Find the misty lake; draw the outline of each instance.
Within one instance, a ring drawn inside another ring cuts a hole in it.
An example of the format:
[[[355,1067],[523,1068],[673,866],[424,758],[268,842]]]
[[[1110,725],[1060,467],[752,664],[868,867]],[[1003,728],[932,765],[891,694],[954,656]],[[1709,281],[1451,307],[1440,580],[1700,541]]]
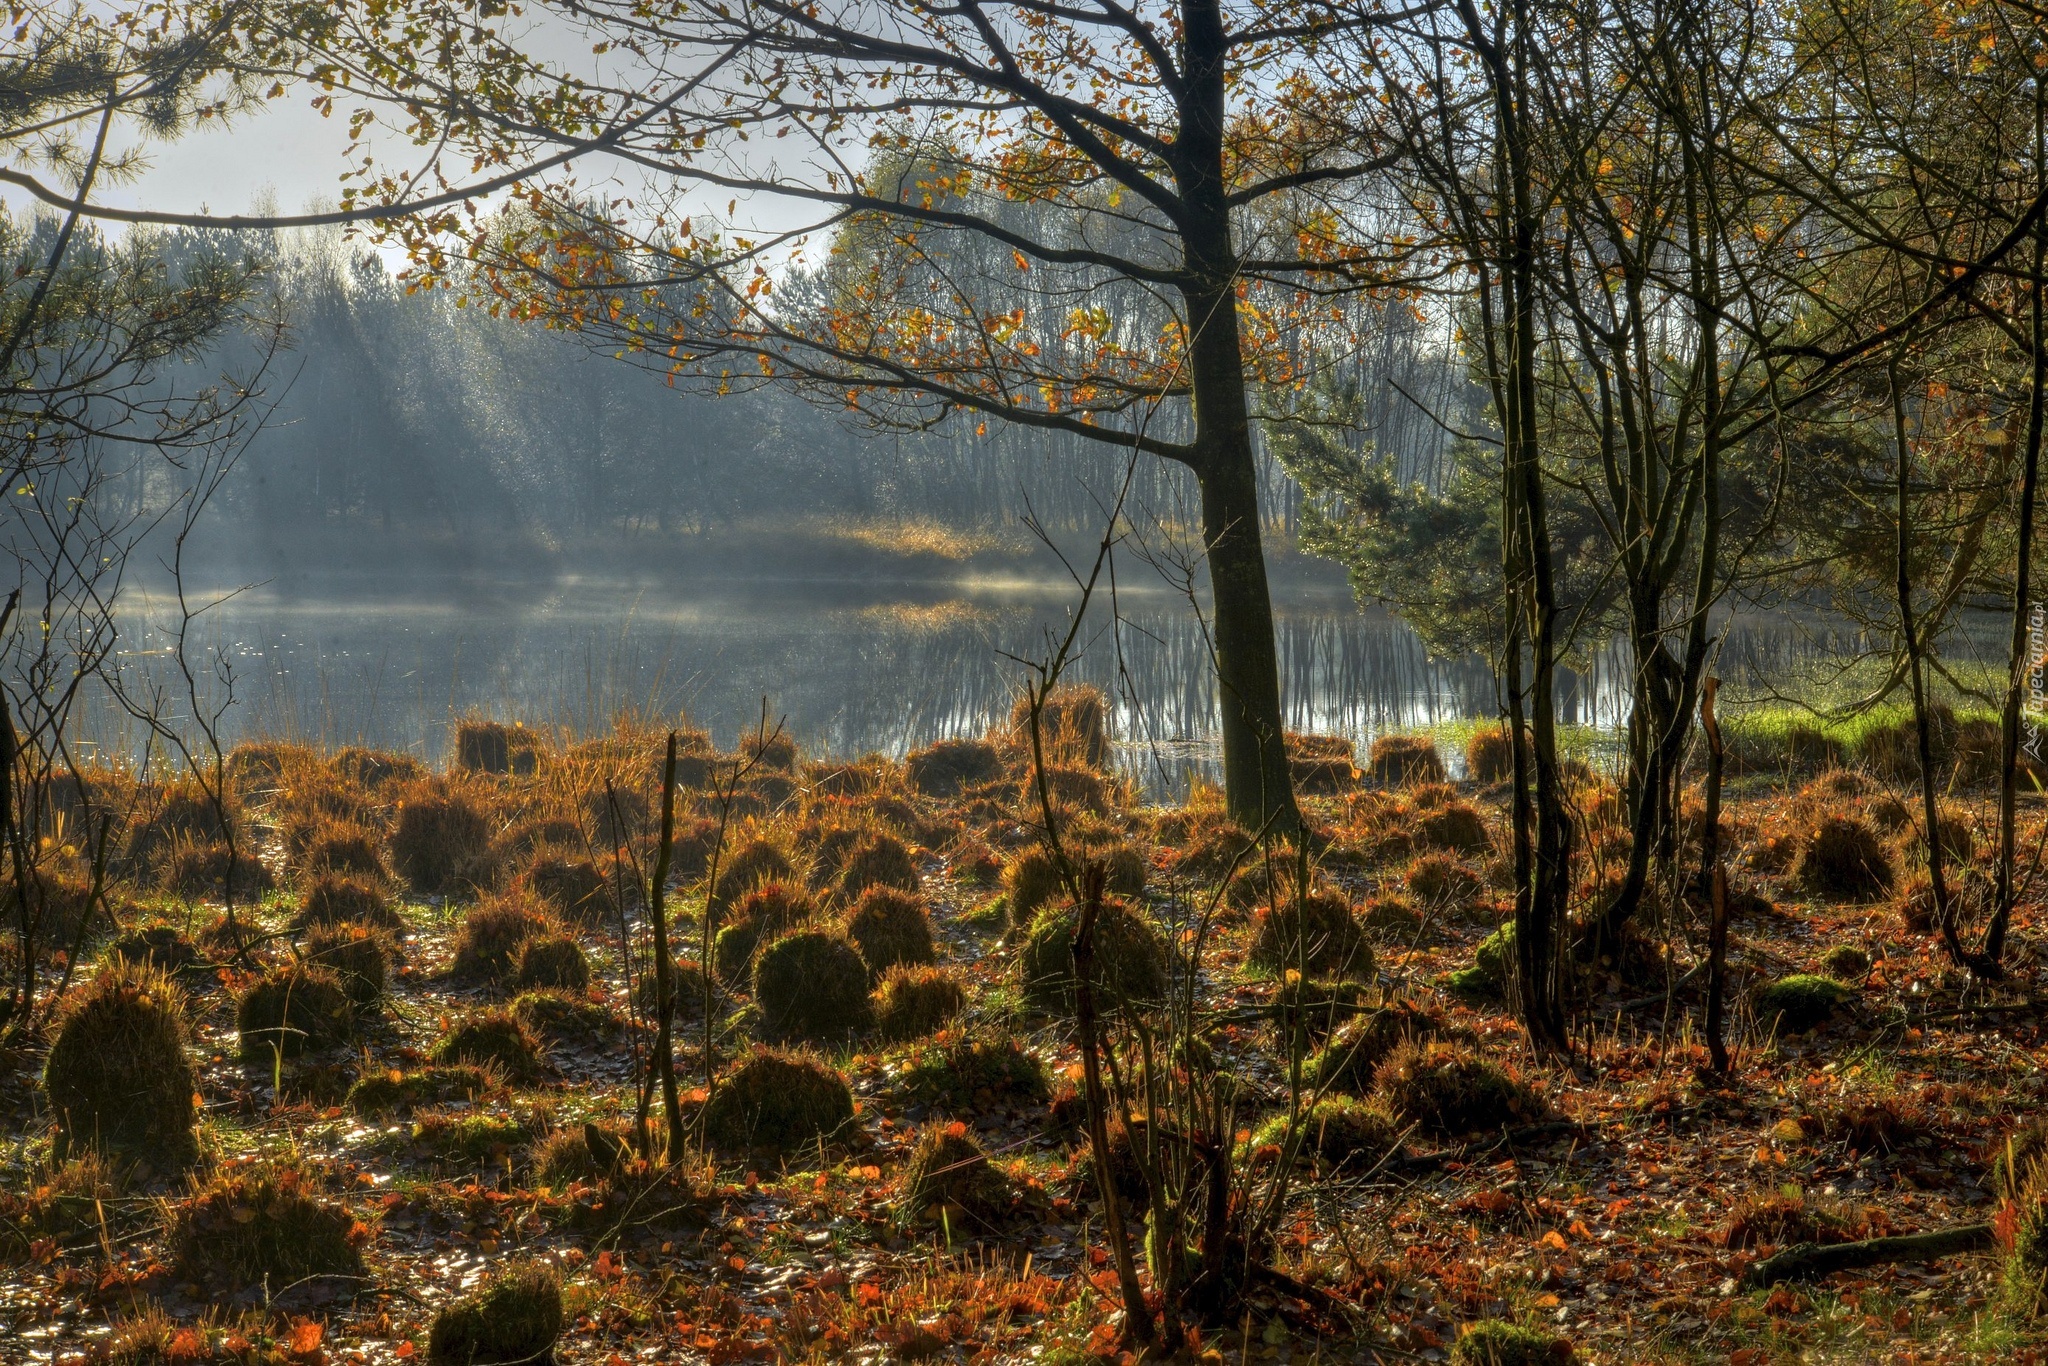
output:
[[[432,595],[416,585],[307,598],[249,589],[209,612],[195,638],[233,661],[235,699],[224,720],[227,738],[286,738],[403,750],[439,763],[452,721],[473,712],[595,733],[621,714],[685,716],[728,746],[767,709],[811,755],[850,757],[876,750],[896,756],[938,738],[981,734],[1008,711],[1032,660],[1046,657],[1079,597],[1072,585],[1039,580],[933,583],[711,582],[680,588],[562,579],[545,585],[464,582]],[[1495,683],[1482,659],[1431,660],[1409,627],[1381,612],[1360,610],[1341,588],[1275,586],[1283,703],[1291,729],[1348,735],[1364,744],[1381,732],[1496,715]],[[1070,678],[1099,685],[1116,700],[1118,730],[1131,765],[1159,792],[1216,761],[1215,696],[1204,624],[1185,598],[1161,587],[1120,588],[1089,606]],[[1620,655],[1604,650],[1564,683],[1564,719],[1610,728],[1622,719]],[[165,638],[140,622],[162,614],[162,600],[138,603],[128,616],[132,663],[148,668]],[[101,714],[90,728],[112,747],[135,742],[136,728]],[[1763,639],[1737,631],[1744,651],[1769,655],[1790,649],[1780,630]]]

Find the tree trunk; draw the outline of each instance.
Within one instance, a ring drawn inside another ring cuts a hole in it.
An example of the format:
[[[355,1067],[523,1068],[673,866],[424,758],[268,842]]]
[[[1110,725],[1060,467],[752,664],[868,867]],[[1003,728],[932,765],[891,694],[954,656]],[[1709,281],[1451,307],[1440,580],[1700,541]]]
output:
[[[1186,71],[1174,170],[1188,211],[1181,232],[1187,282],[1182,291],[1191,333],[1188,363],[1196,427],[1194,470],[1201,490],[1204,540],[1211,582],[1214,640],[1222,731],[1226,801],[1232,819],[1249,830],[1293,835],[1299,827],[1284,743],[1270,594],[1263,557],[1256,472],[1237,312],[1238,262],[1232,236],[1224,168],[1225,82],[1229,42],[1218,0],[1192,0],[1184,9],[1183,53]]]

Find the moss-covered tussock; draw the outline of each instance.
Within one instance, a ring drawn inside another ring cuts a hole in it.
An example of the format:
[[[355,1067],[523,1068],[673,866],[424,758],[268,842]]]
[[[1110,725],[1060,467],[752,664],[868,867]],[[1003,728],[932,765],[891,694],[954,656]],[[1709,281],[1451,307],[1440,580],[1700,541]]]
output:
[[[1149,923],[1119,900],[1105,900],[1095,920],[1095,989],[1100,1007],[1144,1005],[1163,1000],[1167,985],[1166,951]],[[1071,905],[1042,912],[1033,923],[1019,960],[1022,987],[1031,1003],[1040,1009],[1068,1015],[1073,1009],[1076,972],[1072,941],[1079,914]]]
[[[58,1156],[89,1149],[120,1151],[161,1166],[187,1163],[194,1153],[196,1076],[185,1050],[188,1034],[182,994],[165,974],[143,965],[117,958],[62,1003],[55,1038],[45,1065],[43,1085],[57,1123],[55,1145]]]

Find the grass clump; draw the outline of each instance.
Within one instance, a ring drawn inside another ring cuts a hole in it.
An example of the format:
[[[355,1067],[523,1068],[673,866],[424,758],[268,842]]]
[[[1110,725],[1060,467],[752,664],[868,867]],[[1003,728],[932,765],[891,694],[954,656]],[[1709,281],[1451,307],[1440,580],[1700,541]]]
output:
[[[237,901],[253,901],[274,888],[273,874],[245,847],[233,850],[226,842],[177,843],[167,855],[160,881],[164,889],[183,899],[219,897],[223,888],[230,888]]]
[[[1410,1043],[1397,1047],[1377,1071],[1377,1090],[1394,1117],[1440,1139],[1493,1131],[1550,1118],[1550,1108],[1541,1096],[1494,1062],[1447,1043]]]
[[[938,967],[900,965],[886,970],[870,999],[877,1032],[885,1040],[898,1041],[909,1040],[935,1032],[966,1008],[966,995],[955,975]]]
[[[460,895],[489,880],[487,865],[492,836],[492,824],[481,806],[464,794],[436,783],[415,790],[398,804],[390,839],[393,865],[414,889],[426,894]]]
[[[1799,853],[1795,873],[1798,882],[1812,894],[1833,901],[1862,902],[1880,898],[1891,889],[1895,876],[1890,856],[1878,833],[1861,816],[1832,814],[1821,819],[1805,841]]]
[[[1383,1158],[1398,1145],[1402,1127],[1383,1109],[1349,1096],[1325,1096],[1299,1117],[1300,1156],[1311,1158],[1319,1169],[1333,1170],[1352,1165],[1369,1165]],[[1251,1139],[1253,1154],[1269,1153],[1277,1157],[1287,1138],[1288,1116],[1282,1114],[1266,1121]]]
[[[1463,802],[1453,801],[1414,814],[1408,828],[1412,847],[1421,850],[1445,850],[1469,856],[1482,856],[1491,852],[1492,843],[1481,814],[1475,807]]]
[[[539,1038],[550,1041],[593,1041],[617,1032],[621,1023],[617,1014],[610,1007],[575,994],[559,990],[536,990],[524,992],[511,1003],[511,1012]]]
[[[1008,1211],[1013,1199],[1010,1183],[992,1163],[963,1123],[926,1127],[905,1166],[900,1179],[899,1207],[904,1214],[915,1219],[943,1208],[949,1222],[962,1215],[971,1221],[988,1222]]]
[[[965,788],[980,786],[998,780],[1003,774],[1002,758],[996,746],[987,740],[955,739],[938,741],[923,750],[912,752],[905,761],[906,777],[913,788],[929,796],[943,798],[957,797]]]
[[[109,963],[119,961],[151,969],[174,976],[195,967],[200,959],[199,951],[189,938],[174,925],[160,923],[142,927],[116,940],[107,947],[106,956]]]
[[[1002,878],[1011,924],[1028,926],[1041,908],[1061,900],[1063,889],[1057,865],[1050,852],[1039,846],[1033,846],[1018,853],[1004,866]]]
[[[314,1279],[339,1281],[343,1290],[364,1279],[362,1249],[371,1232],[339,1204],[319,1198],[314,1181],[295,1168],[256,1164],[222,1172],[171,1208],[167,1238],[175,1264],[183,1276],[201,1284],[237,1289],[267,1280],[276,1291]]]
[[[734,907],[731,922],[720,929],[713,945],[713,964],[721,979],[734,982],[746,980],[758,948],[777,937],[806,924],[816,915],[816,905],[798,885],[779,879],[756,884]]]
[[[799,1041],[840,1044],[871,1027],[868,969],[857,949],[845,936],[819,931],[798,931],[773,942],[757,956],[753,970],[753,995],[761,1016],[764,1036],[775,1041]]]
[[[1842,982],[1859,982],[1869,974],[1872,960],[1866,951],[1854,944],[1839,944],[1828,951],[1820,962],[1823,972],[1828,976]]]
[[[2042,1177],[2048,1174],[2048,1120],[2034,1119],[2007,1133],[1994,1147],[1986,1184],[2000,1200],[2019,1203],[2032,1192],[2042,1187]]]
[[[1047,763],[1056,761],[1101,769],[1112,758],[1112,743],[1108,727],[1109,703],[1101,690],[1088,684],[1058,685],[1043,696],[1039,716],[1039,743]],[[1030,709],[1028,698],[1019,697],[1012,707],[1009,732],[1014,743],[1027,755],[1031,752]]]
[[[182,995],[167,976],[146,966],[115,960],[62,1002],[56,1036],[45,1065],[43,1085],[57,1123],[53,1150],[58,1160],[90,1150],[125,1153],[161,1165],[183,1165],[194,1153],[196,1077],[186,1053],[187,1028]]]
[[[308,963],[288,965],[269,972],[248,989],[238,1001],[236,1018],[241,1056],[251,1061],[268,1061],[277,1056],[295,1057],[307,1051],[329,1048],[348,1038],[354,1024],[354,1005],[341,977],[326,968]]]
[[[1459,858],[1442,850],[1421,855],[1412,860],[1403,873],[1403,881],[1409,895],[1427,904],[1465,904],[1477,898],[1485,887],[1481,876]]]
[[[953,1040],[935,1048],[920,1049],[905,1072],[904,1083],[907,1095],[923,1104],[957,1109],[992,1104],[1000,1100],[1038,1104],[1050,1099],[1050,1087],[1042,1063],[1010,1036],[998,1034]]]
[[[523,725],[472,718],[459,722],[454,739],[453,767],[466,771],[496,775],[528,776],[536,771],[547,744],[543,738]]]
[[[552,934],[529,937],[520,946],[514,985],[519,990],[553,989],[577,992],[587,990],[591,980],[589,964],[582,948],[574,939],[565,935]]]
[[[1468,777],[1480,783],[1490,784],[1505,781],[1513,776],[1514,746],[1505,725],[1476,729],[1466,743],[1465,756]],[[1529,757],[1529,747],[1526,732],[1522,744],[1526,761]]]
[[[846,902],[855,902],[871,888],[888,887],[915,894],[921,890],[921,878],[915,862],[904,843],[892,835],[879,831],[868,833],[846,853],[839,870],[839,893]]]
[[[878,975],[898,965],[921,965],[936,962],[937,954],[929,915],[920,897],[891,886],[875,886],[865,892],[845,923],[845,930],[871,971]]]
[[[491,1077],[484,1069],[470,1064],[434,1065],[410,1071],[379,1069],[362,1074],[350,1087],[343,1104],[357,1115],[379,1116],[457,1100],[475,1100],[492,1089]]]
[[[761,1048],[741,1060],[720,1081],[703,1109],[706,1140],[717,1150],[733,1154],[763,1152],[784,1158],[825,1143],[851,1130],[854,1119],[853,1097],[843,1075],[812,1054]]]
[[[1537,1329],[1517,1325],[1501,1319],[1482,1319],[1468,1326],[1454,1344],[1449,1359],[1451,1366],[1567,1366],[1576,1359],[1572,1346],[1563,1339]]]
[[[1100,1007],[1136,1007],[1163,1000],[1168,982],[1165,952],[1150,924],[1119,901],[1105,900],[1095,920],[1096,993]],[[1028,1001],[1037,1009],[1065,1015],[1073,1011],[1076,974],[1072,940],[1079,913],[1071,905],[1041,912],[1033,924],[1019,960],[1022,987]]]
[[[1272,974],[1293,970],[1306,976],[1369,979],[1374,973],[1374,956],[1343,895],[1324,891],[1313,891],[1275,906],[1261,906],[1255,914],[1248,963]]]
[[[427,1359],[431,1366],[484,1366],[488,1364],[545,1363],[551,1360],[566,1319],[560,1280],[555,1272],[542,1264],[527,1262],[496,1271],[477,1293],[445,1306],[436,1314],[429,1332]]]
[[[1362,1095],[1372,1090],[1379,1067],[1403,1045],[1439,1039],[1447,1033],[1441,1017],[1406,1002],[1399,1002],[1348,1020],[1333,1033],[1323,1047],[1303,1062],[1302,1085],[1315,1090],[1330,1090]]]
[[[794,871],[789,857],[775,844],[763,838],[756,838],[743,845],[718,867],[710,907],[720,915],[760,884],[791,879]]]
[[[613,901],[606,876],[593,861],[546,850],[537,851],[520,876],[521,885],[556,914],[586,925],[606,922],[612,915]]]
[[[1425,735],[1388,734],[1378,737],[1372,744],[1367,771],[1372,780],[1385,787],[1405,787],[1425,783],[1439,783],[1445,780],[1445,770],[1433,739]]]
[[[315,875],[305,886],[294,924],[300,929],[348,923],[365,925],[394,934],[403,931],[404,923],[381,888],[372,882],[338,873],[325,872]]]
[[[1818,974],[1793,974],[1766,985],[1755,993],[1754,1006],[1759,1025],[1783,1033],[1802,1033],[1823,1023],[1853,996],[1852,990],[1841,981]]]
[[[107,1226],[109,1210],[122,1195],[121,1173],[96,1154],[88,1152],[73,1160],[54,1163],[24,1191],[0,1191],[0,1260],[19,1261],[37,1257],[37,1243],[54,1243],[60,1252],[97,1244]]]
[[[528,940],[552,936],[557,932],[555,923],[539,904],[515,893],[483,901],[468,912],[457,937],[451,973],[458,978],[481,982],[500,982],[512,977],[518,966],[520,953]]]
[[[544,1069],[541,1044],[529,1027],[508,1008],[493,1008],[473,1013],[456,1022],[435,1044],[430,1055],[437,1064],[464,1064],[492,1068],[511,1080],[525,1082],[539,1077]]]
[[[328,822],[317,829],[306,847],[302,862],[304,869],[311,873],[332,873],[380,881],[387,876],[379,834],[362,826],[345,822]]]
[[[357,1012],[373,1010],[385,997],[388,987],[389,962],[394,950],[388,937],[367,925],[344,923],[310,929],[305,938],[305,961],[334,974]]]
[[[1802,1196],[1773,1192],[1745,1195],[1734,1204],[1718,1233],[1717,1241],[1727,1248],[1787,1247],[1803,1243],[1834,1243],[1848,1240],[1852,1233],[1846,1221],[1831,1209],[1810,1202]]]

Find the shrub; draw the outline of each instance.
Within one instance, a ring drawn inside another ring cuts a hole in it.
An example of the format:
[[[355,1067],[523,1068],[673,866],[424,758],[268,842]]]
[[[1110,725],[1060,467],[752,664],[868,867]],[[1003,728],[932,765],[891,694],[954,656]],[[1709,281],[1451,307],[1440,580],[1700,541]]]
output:
[[[363,1073],[351,1086],[343,1103],[353,1112],[365,1116],[382,1115],[457,1100],[475,1100],[491,1090],[490,1077],[480,1068],[469,1065],[432,1066],[410,1071],[379,1069]]]
[[[868,971],[857,949],[842,935],[816,931],[798,931],[775,941],[757,955],[753,970],[753,995],[761,1015],[763,1035],[771,1040],[841,1043],[871,1027]]]
[[[995,745],[985,740],[952,739],[939,741],[924,749],[911,753],[905,761],[906,776],[912,787],[929,796],[947,798],[958,796],[963,789],[996,781],[1002,776],[1003,766],[1000,754]]]
[[[1894,878],[1891,861],[1882,841],[1867,823],[1857,816],[1834,815],[1823,818],[1805,841],[1796,865],[1797,880],[1811,893],[1835,901],[1867,901],[1881,896],[1891,888]]]
[[[1410,823],[1407,831],[1413,848],[1421,850],[1441,849],[1472,856],[1483,856],[1491,852],[1492,845],[1483,818],[1477,809],[1463,802],[1451,802],[1416,815]]]
[[[267,1063],[276,1056],[295,1057],[305,1051],[329,1048],[347,1038],[353,1026],[353,1004],[339,976],[323,967],[297,963],[270,971],[244,993],[237,1005],[237,1026],[242,1057]]]
[[[1043,1064],[1012,1037],[1000,1034],[948,1041],[938,1048],[919,1050],[904,1076],[906,1092],[922,1104],[959,1109],[990,1104],[1001,1098],[1041,1104],[1051,1095]]]
[[[606,875],[591,860],[543,850],[536,853],[521,876],[521,883],[537,899],[556,913],[583,924],[600,923],[612,916],[614,905]]]
[[[899,1204],[904,1213],[914,1218],[942,1206],[949,1217],[958,1211],[973,1220],[989,1221],[1008,1211],[1013,1199],[1009,1181],[990,1163],[984,1150],[967,1132],[964,1124],[927,1126],[914,1147],[901,1175]]]
[[[586,990],[591,980],[589,965],[582,949],[573,938],[561,935],[536,935],[523,941],[520,947],[514,985],[518,990],[556,989],[578,992]]]
[[[1444,782],[1445,770],[1433,740],[1423,735],[1388,734],[1378,737],[1371,746],[1368,774],[1384,787],[1404,787],[1422,783]]]
[[[1496,1130],[1549,1118],[1550,1109],[1541,1096],[1495,1063],[1463,1049],[1441,1043],[1408,1043],[1396,1048],[1376,1073],[1377,1089],[1396,1118],[1440,1139]]]
[[[1282,903],[1279,907],[1263,906],[1255,913],[1248,962],[1270,972],[1301,971],[1305,976],[1370,978],[1374,971],[1374,956],[1341,893],[1314,891]]]
[[[544,1069],[540,1042],[522,1020],[510,1010],[499,1007],[476,1012],[457,1021],[435,1044],[430,1055],[436,1064],[464,1064],[494,1068],[513,1081],[530,1081],[541,1075]]]
[[[1334,1169],[1353,1164],[1366,1165],[1379,1161],[1396,1147],[1402,1129],[1384,1110],[1348,1096],[1324,1096],[1300,1117],[1301,1155],[1313,1158],[1320,1168]],[[1266,1121],[1250,1140],[1254,1153],[1278,1149],[1285,1141],[1289,1117],[1281,1115]]]
[[[616,1032],[621,1023],[617,1014],[608,1006],[559,990],[526,991],[511,1002],[512,1013],[538,1037],[544,1040],[588,1042]]]
[[[846,934],[854,943],[872,973],[879,975],[898,965],[930,964],[937,958],[929,916],[920,898],[892,887],[878,886],[865,891],[845,925]]]
[[[1470,1325],[1454,1343],[1449,1359],[1452,1366],[1569,1366],[1576,1358],[1572,1347],[1565,1340],[1533,1328],[1519,1326],[1500,1319],[1482,1319]]]
[[[361,1248],[371,1235],[344,1207],[318,1197],[313,1181],[289,1167],[255,1166],[224,1171],[171,1208],[167,1236],[174,1264],[190,1281],[235,1289],[267,1280],[276,1289],[324,1278],[346,1282],[337,1289],[353,1289],[365,1276]]]
[[[437,785],[417,789],[398,804],[390,841],[394,868],[418,891],[429,894],[460,894],[489,881],[488,858],[491,845],[491,825],[482,808],[463,793]]]
[[[921,879],[915,863],[905,845],[893,836],[877,831],[866,835],[847,854],[841,865],[839,880],[840,895],[850,902],[855,901],[871,887],[890,887],[915,894],[921,890]]]
[[[1814,974],[1793,974],[1766,985],[1756,992],[1754,1002],[1757,1019],[1762,1027],[1786,1033],[1805,1032],[1826,1021],[1852,994],[1851,989],[1833,978]]]
[[[58,1160],[91,1149],[129,1153],[160,1165],[183,1165],[194,1154],[196,1076],[185,1051],[187,1032],[182,995],[163,973],[142,965],[116,959],[61,1002],[56,1035],[45,1065],[43,1083],[57,1126],[53,1150]]]
[[[452,971],[455,976],[473,981],[497,982],[508,979],[515,972],[522,948],[529,939],[551,936],[558,932],[554,922],[537,903],[516,894],[509,894],[481,902],[468,911],[456,940]]]
[[[735,907],[731,922],[720,930],[714,942],[714,966],[721,979],[738,982],[747,978],[756,952],[762,944],[808,923],[815,914],[815,905],[801,889],[778,880],[756,885]]]
[[[1468,777],[1476,781],[1489,784],[1508,780],[1512,777],[1514,757],[1512,744],[1506,726],[1495,726],[1475,731],[1468,741],[1465,753]],[[1531,761],[1528,737],[1525,731],[1522,742],[1525,761]]]
[[[899,965],[884,972],[870,1002],[878,1033],[886,1040],[899,1041],[912,1039],[934,1032],[965,1008],[965,994],[954,974],[937,967]]]
[[[535,1263],[523,1263],[495,1272],[479,1292],[443,1307],[434,1317],[429,1334],[427,1360],[435,1366],[482,1366],[486,1363],[533,1363],[551,1360],[553,1347],[564,1327],[565,1314],[560,1282],[554,1270]]]
[[[388,988],[388,962],[394,951],[389,939],[378,931],[363,925],[341,924],[315,927],[307,933],[305,944],[306,962],[334,973],[355,1010],[372,1010],[384,997]]]
[[[1403,875],[1404,884],[1411,895],[1424,902],[1433,904],[1466,903],[1477,897],[1484,888],[1483,879],[1467,865],[1452,855],[1440,851],[1421,855],[1410,862]]]
[[[1347,1021],[1334,1032],[1322,1049],[1304,1061],[1302,1079],[1304,1087],[1363,1095],[1372,1090],[1380,1065],[1404,1045],[1439,1039],[1446,1031],[1442,1018],[1406,1002],[1398,1002]]]
[[[729,1153],[765,1152],[785,1157],[851,1133],[855,1119],[852,1094],[843,1076],[813,1055],[759,1048],[735,1065],[722,1079],[703,1108],[706,1139],[717,1150]]]
[[[353,824],[331,822],[319,828],[306,848],[302,863],[307,872],[350,875],[373,880],[388,877],[377,833]]]
[[[1096,993],[1100,1007],[1135,1006],[1159,1001],[1165,996],[1167,968],[1164,950],[1150,924],[1119,901],[1105,900],[1095,920]],[[1028,1000],[1039,1009],[1068,1015],[1073,1011],[1075,974],[1072,939],[1079,913],[1070,905],[1043,911],[1033,922],[1019,961],[1022,985]]]
[[[312,878],[305,888],[295,923],[298,928],[355,923],[396,934],[403,930],[404,923],[382,890],[372,883],[334,873],[322,873]]]

